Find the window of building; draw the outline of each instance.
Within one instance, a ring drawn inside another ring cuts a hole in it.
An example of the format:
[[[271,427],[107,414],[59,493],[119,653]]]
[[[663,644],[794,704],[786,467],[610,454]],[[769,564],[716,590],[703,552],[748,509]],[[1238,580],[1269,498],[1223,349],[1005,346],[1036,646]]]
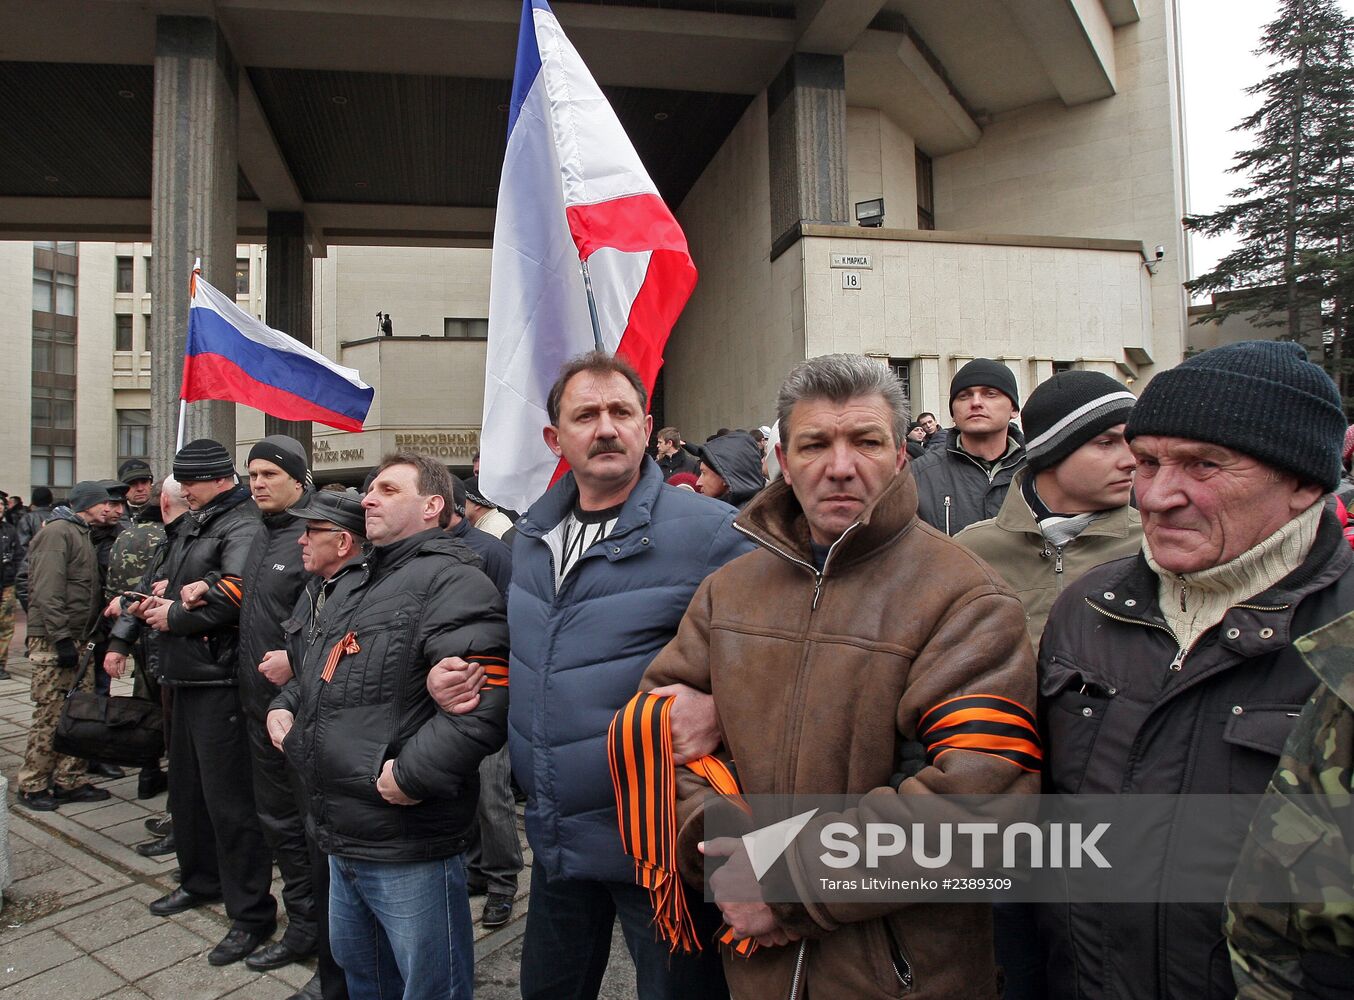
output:
[[[1075,362],[1070,361],[1052,361],[1052,373],[1055,374],[1073,370]]]
[[[149,442],[150,432],[150,411],[137,409],[119,409],[117,413],[117,447],[119,464],[131,458],[139,458],[148,461],[150,448]]]
[[[115,318],[115,351],[129,351],[133,350],[132,318],[131,314],[117,314]]]
[[[147,311],[144,315],[142,351],[147,352],[151,351],[152,312]]]
[[[68,272],[57,271],[55,275],[56,284],[55,289],[55,312],[59,315],[72,316],[76,315],[76,275]]]
[[[34,312],[53,312],[54,293],[53,288],[54,284],[53,273],[50,269],[35,268],[33,276],[33,303],[32,308]]]
[[[133,289],[133,261],[131,257],[119,256],[116,260],[116,293],[131,293]]]
[[[40,329],[33,330],[31,363],[33,372],[75,376],[75,335],[71,333]]]
[[[444,336],[449,339],[470,340],[487,340],[488,330],[488,320],[484,318],[444,318]]]
[[[897,358],[888,358],[888,366],[894,373],[901,383],[909,403],[912,397],[910,381],[913,359]]]
[[[917,200],[918,230],[935,230],[933,167],[933,160],[918,148],[915,153]]]
[[[73,446],[34,444],[31,451],[31,486],[46,486],[55,490],[69,489],[74,483],[74,450]]]
[[[236,297],[247,296],[250,291],[250,261],[246,259],[237,259],[235,270]]]
[[[57,242],[55,249],[57,253],[74,257],[77,255],[77,243],[72,241],[70,242]]]
[[[74,389],[39,386],[34,386],[32,390],[32,423],[34,428],[45,428],[54,430],[75,431],[75,394]]]

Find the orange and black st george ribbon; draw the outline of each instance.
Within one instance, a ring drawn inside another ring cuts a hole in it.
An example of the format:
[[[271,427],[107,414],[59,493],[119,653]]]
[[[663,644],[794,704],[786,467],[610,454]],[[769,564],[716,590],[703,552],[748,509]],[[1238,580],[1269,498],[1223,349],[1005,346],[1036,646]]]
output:
[[[624,850],[635,859],[636,882],[648,890],[655,912],[655,924],[673,951],[699,951],[703,948],[697,937],[686,900],[676,860],[676,767],[673,757],[670,715],[673,699],[640,692],[613,719],[608,734],[608,755],[618,813],[619,830]],[[706,780],[717,794],[736,798],[742,795],[735,775],[727,764],[714,756],[705,756],[683,765]],[[718,932],[715,940],[746,956],[758,946],[750,939],[735,940],[732,929],[725,925]]]

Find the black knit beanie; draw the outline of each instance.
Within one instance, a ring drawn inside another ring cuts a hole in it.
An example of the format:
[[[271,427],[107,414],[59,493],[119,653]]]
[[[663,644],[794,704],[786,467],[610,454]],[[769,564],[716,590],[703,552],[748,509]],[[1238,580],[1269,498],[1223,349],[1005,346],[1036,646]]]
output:
[[[1339,392],[1327,373],[1307,359],[1306,350],[1292,342],[1250,341],[1211,349],[1153,377],[1127,420],[1126,436],[1159,435],[1203,441],[1229,448],[1333,491],[1342,475],[1341,450],[1346,426]]]
[[[955,397],[964,389],[979,386],[987,386],[998,390],[1009,397],[1015,409],[1020,410],[1017,382],[1014,375],[1009,368],[999,362],[984,358],[975,358],[961,367],[954,377],[950,385],[949,403],[952,408]]]
[[[1056,373],[1032,392],[1022,412],[1022,426],[1026,436],[1025,449],[1027,464],[1033,473],[1053,466],[1109,428],[1125,422],[1135,402],[1134,395],[1111,376],[1095,371],[1073,370]]]
[[[205,481],[235,476],[235,472],[231,456],[224,446],[212,439],[198,439],[187,444],[176,453],[173,463],[173,474],[177,481]]]
[[[300,442],[286,435],[270,435],[259,440],[250,450],[247,461],[262,459],[275,464],[300,484],[306,485],[308,480],[307,471],[308,464],[306,452]]]

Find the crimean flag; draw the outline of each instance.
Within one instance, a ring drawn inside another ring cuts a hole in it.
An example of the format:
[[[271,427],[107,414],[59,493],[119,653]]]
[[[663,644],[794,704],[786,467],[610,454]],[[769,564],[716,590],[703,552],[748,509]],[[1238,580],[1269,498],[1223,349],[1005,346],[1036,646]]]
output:
[[[183,401],[210,399],[242,403],[284,420],[313,421],[342,430],[361,431],[374,397],[374,390],[360,379],[358,371],[339,365],[291,337],[256,320],[194,272],[193,287],[181,395]]]
[[[581,260],[588,264],[602,347],[631,361],[652,393],[668,335],[696,283],[696,273],[683,232],[659,194],[612,109],[545,0],[524,0],[509,118],[509,134],[499,190],[493,249],[480,486],[488,498],[504,507],[525,511],[565,469],[543,441],[547,392],[564,360],[595,347]]]

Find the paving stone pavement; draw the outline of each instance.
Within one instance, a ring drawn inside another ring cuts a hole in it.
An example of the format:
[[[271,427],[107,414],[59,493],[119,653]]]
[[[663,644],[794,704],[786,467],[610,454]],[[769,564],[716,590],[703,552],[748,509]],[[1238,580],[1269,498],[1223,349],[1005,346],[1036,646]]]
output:
[[[230,923],[220,903],[165,919],[150,915],[147,903],[174,889],[175,855],[146,860],[129,848],[149,838],[143,821],[166,810],[165,793],[144,801],[136,800],[136,775],[98,783],[113,794],[104,802],[64,805],[55,812],[34,813],[15,805],[15,778],[21,762],[33,705],[29,697],[30,666],[15,643],[9,666],[11,680],[0,680],[0,771],[9,781],[9,842],[13,879],[0,910],[0,1000],[219,1000],[285,1000],[313,975],[313,962],[258,974],[240,963],[220,969],[209,966],[205,954],[230,930]],[[527,905],[528,867],[509,925],[489,933],[478,925],[483,896],[470,900],[476,931],[476,996],[484,1000],[511,1000],[518,997],[517,972]],[[633,969],[618,929],[602,997],[606,1000],[635,996]],[[531,861],[519,812],[518,824],[527,866]],[[130,694],[130,682],[117,681],[113,693]],[[273,894],[281,901],[281,883],[275,872]]]

